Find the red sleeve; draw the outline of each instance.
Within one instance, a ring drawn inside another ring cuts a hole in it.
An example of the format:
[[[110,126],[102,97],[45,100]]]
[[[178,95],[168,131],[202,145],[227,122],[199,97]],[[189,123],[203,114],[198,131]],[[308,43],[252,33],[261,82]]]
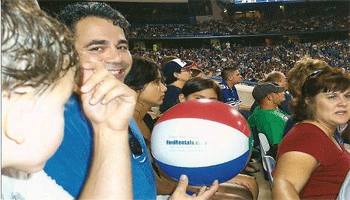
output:
[[[312,124],[304,123],[296,124],[285,137],[279,146],[277,158],[284,153],[292,151],[297,151],[309,154],[316,158],[320,162],[322,163],[330,159],[332,156],[330,155],[332,151],[328,151],[334,148],[334,145],[331,140],[321,129],[316,126]]]

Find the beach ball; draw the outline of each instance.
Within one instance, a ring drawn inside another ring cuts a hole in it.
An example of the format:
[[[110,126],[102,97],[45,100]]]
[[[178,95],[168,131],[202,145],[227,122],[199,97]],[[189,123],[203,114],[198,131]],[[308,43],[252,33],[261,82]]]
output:
[[[217,101],[204,99],[192,100],[176,105],[163,114],[163,115],[156,123],[152,132],[151,141],[151,152],[156,162],[162,170],[164,172],[173,179],[178,180],[182,174],[186,174],[189,179],[190,185],[211,185],[213,181],[217,179],[221,183],[229,180],[241,172],[245,167],[250,158],[252,142],[250,138],[251,131],[247,122],[243,116],[233,107],[224,103]]]

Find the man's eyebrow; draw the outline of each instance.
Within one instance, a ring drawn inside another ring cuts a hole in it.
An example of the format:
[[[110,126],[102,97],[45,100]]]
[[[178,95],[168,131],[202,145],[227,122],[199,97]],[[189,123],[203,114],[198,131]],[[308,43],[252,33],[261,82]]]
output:
[[[97,45],[104,45],[108,44],[108,41],[104,40],[92,40],[92,41],[85,45],[85,48],[90,46]]]
[[[118,44],[125,44],[129,45],[129,44],[128,40],[124,39],[122,39],[118,41]]]
[[[109,42],[105,40],[92,40],[92,41],[88,43],[88,44],[84,46],[85,48],[95,45],[107,45]],[[118,45],[121,44],[125,44],[129,45],[129,44],[128,40],[124,39],[122,39],[118,41]]]

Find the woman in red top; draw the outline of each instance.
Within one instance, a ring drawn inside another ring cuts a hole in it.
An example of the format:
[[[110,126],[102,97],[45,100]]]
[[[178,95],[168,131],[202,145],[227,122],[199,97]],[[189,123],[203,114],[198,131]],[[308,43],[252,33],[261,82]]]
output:
[[[344,180],[344,179],[350,168],[350,153],[345,150],[333,137],[337,127],[347,123],[350,118],[350,77],[348,73],[336,68],[330,68],[319,71],[316,71],[309,75],[302,87],[300,96],[295,97],[292,107],[293,111],[292,118],[298,123],[293,127],[280,144],[277,157],[277,162],[274,176],[273,191],[273,199],[335,199]]]

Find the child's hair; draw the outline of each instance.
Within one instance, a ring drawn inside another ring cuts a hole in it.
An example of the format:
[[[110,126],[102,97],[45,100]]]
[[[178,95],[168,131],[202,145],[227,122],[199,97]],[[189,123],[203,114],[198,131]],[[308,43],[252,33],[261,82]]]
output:
[[[31,86],[35,88],[37,92],[42,92],[51,85],[57,82],[63,74],[62,71],[66,71],[71,67],[76,66],[77,62],[77,56],[73,44],[73,37],[67,27],[48,15],[43,11],[41,11],[36,2],[31,0],[5,0],[1,2],[1,47],[2,61],[1,65],[2,69],[2,90],[12,91],[19,86]]]

